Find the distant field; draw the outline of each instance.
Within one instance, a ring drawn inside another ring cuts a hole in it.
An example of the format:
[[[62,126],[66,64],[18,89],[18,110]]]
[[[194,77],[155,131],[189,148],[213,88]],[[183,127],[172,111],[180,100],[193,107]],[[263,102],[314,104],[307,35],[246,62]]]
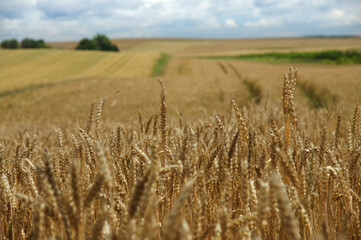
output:
[[[119,53],[46,49],[44,50],[0,50],[0,111],[5,117],[1,121],[6,123],[14,119],[24,119],[21,121],[52,122],[62,122],[61,118],[69,115],[75,119],[86,114],[92,99],[108,95],[108,104],[105,109],[119,109],[119,115],[112,117],[115,121],[130,122],[135,121],[138,109],[144,109],[145,113],[157,108],[158,93],[152,90],[158,85],[152,76],[162,76],[169,92],[168,100],[174,107],[169,113],[174,116],[181,113],[188,118],[196,118],[204,114],[220,111],[233,93],[239,105],[246,105],[252,102],[264,101],[268,92],[271,88],[270,101],[279,101],[282,87],[283,74],[289,67],[289,63],[265,63],[250,61],[240,61],[229,59],[208,60],[197,57],[233,53],[264,53],[278,51],[282,52],[299,50],[304,51],[319,49],[361,49],[361,38],[332,38],[308,39],[259,39],[231,40],[131,39],[113,41],[123,50]],[[299,70],[299,84],[296,91],[298,104],[335,110],[340,107],[347,111],[353,108],[355,103],[361,102],[360,65],[327,65],[296,63]],[[71,43],[50,43],[50,45],[67,48],[71,46]],[[118,88],[122,90],[117,94],[113,94]]]
[[[1,90],[8,90],[34,84],[73,79],[87,78],[91,77],[100,78],[105,77],[109,78],[122,77],[139,77],[148,76],[151,72],[155,60],[159,55],[155,53],[146,53],[142,54],[136,53],[115,53],[84,51],[50,50],[4,50],[0,51],[0,63],[1,67],[0,74]]]
[[[226,40],[222,39],[218,40],[212,39],[114,39],[111,41],[124,51],[159,52],[171,53],[172,55],[185,56],[197,56],[222,55],[258,53],[281,51],[285,52],[302,50],[303,51],[314,51],[336,49],[344,50],[351,49],[356,49],[361,50],[361,37],[354,37],[350,38],[285,38],[263,39],[234,39]],[[48,45],[53,47],[67,49],[74,49],[77,43],[78,42],[49,42]]]

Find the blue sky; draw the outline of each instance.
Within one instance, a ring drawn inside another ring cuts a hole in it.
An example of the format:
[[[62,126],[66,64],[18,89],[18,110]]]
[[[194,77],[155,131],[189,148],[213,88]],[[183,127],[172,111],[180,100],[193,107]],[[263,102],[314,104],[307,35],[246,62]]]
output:
[[[112,38],[151,37],[215,38],[246,38],[269,37],[291,37],[321,35],[361,35],[361,0],[225,0],[221,1],[211,0],[133,0],[129,1],[99,0],[0,0],[0,40],[11,38],[16,38],[20,40],[26,37],[41,38],[50,41],[79,40],[84,37],[91,37],[97,33],[103,33]]]

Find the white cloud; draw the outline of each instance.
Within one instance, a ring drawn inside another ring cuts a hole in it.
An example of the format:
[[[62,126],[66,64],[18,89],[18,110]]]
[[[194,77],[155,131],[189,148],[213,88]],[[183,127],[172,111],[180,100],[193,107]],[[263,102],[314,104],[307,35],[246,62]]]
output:
[[[254,8],[252,11],[252,15],[255,17],[257,17],[257,18],[261,16],[260,10],[258,8]]]
[[[325,17],[329,20],[323,25],[328,26],[339,26],[356,25],[360,25],[361,23],[361,16],[359,13],[358,15],[347,13],[346,12],[339,9],[332,9],[328,14],[328,18],[327,16]]]
[[[215,17],[211,17],[207,19],[205,19],[204,24],[203,24],[198,27],[204,28],[208,28],[206,27],[213,28],[219,28],[220,26],[216,18]]]
[[[361,16],[350,15],[349,18],[350,22],[354,24],[361,24]]]
[[[361,0],[355,0],[226,0],[221,3],[216,0],[134,0],[130,1],[102,0],[0,0],[0,40],[14,37],[20,40],[25,37],[42,38],[48,40],[75,40],[85,37],[90,37],[99,32],[114,37],[167,37],[171,36],[188,37],[246,37],[273,36],[292,32],[293,36],[300,36],[316,34],[353,34],[361,29]],[[233,27],[242,30],[234,31]],[[256,29],[262,27],[262,32]]]
[[[228,18],[229,19],[225,19],[225,21],[224,21],[226,25],[226,26],[234,28],[239,26],[238,25],[235,21],[236,20],[232,19]]]
[[[332,15],[336,17],[340,17],[344,16],[345,13],[342,11],[338,9],[332,9],[331,12]]]
[[[244,26],[247,27],[265,27],[273,25],[279,25],[282,23],[279,21],[277,21],[273,19],[261,19],[257,21],[248,21],[244,23]]]

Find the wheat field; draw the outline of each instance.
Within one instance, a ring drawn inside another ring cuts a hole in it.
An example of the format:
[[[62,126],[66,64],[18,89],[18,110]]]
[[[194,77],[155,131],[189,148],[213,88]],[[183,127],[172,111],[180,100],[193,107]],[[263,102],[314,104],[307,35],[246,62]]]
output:
[[[173,53],[157,49],[158,41],[140,41],[119,54],[58,50],[0,51],[0,113],[0,239],[282,239],[361,239],[361,121],[359,65],[335,66],[312,64],[299,64],[298,69],[287,64],[276,64],[220,60],[216,61],[191,57],[182,47],[169,41],[165,43]],[[161,78],[151,77],[151,68],[163,51],[172,55]],[[330,104],[317,107],[309,103],[319,98]],[[310,89],[308,84],[312,84],[313,95],[304,94]],[[188,46],[190,53],[196,47]]]

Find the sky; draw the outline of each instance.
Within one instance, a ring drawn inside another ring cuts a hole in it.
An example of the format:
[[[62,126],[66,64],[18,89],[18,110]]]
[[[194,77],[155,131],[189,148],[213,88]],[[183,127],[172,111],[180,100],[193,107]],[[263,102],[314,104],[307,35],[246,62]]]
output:
[[[51,41],[64,41],[79,40],[86,37],[90,38],[98,33],[106,34],[109,38],[150,38],[154,37],[177,38],[254,38],[277,37],[293,37],[323,35],[361,35],[361,0],[222,0],[121,0],[0,0],[0,40],[15,38],[21,40],[26,37]]]

